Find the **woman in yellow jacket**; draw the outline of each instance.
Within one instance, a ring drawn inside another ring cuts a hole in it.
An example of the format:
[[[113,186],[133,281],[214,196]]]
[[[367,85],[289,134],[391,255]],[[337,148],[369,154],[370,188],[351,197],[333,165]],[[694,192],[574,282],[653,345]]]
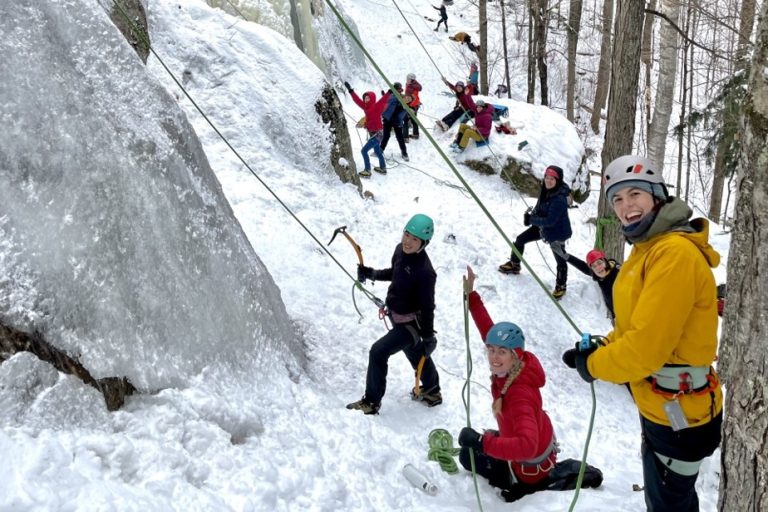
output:
[[[712,454],[719,444],[722,419],[722,391],[716,371],[711,366],[717,351],[717,326],[716,285],[711,269],[719,264],[720,256],[708,243],[708,220],[691,219],[692,211],[682,200],[668,196],[660,170],[648,159],[628,154],[613,161],[605,170],[606,196],[622,225],[623,233],[633,249],[618,275],[613,290],[616,326],[600,347],[583,343],[563,354],[563,361],[588,382],[598,379],[621,384],[628,383],[641,417],[644,488],[647,511],[691,512],[699,510],[695,484],[702,459]]]

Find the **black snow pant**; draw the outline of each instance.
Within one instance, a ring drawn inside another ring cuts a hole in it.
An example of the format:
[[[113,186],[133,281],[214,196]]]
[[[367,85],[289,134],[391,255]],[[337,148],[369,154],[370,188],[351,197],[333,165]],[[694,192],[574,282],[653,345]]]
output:
[[[462,107],[458,107],[442,118],[442,121],[449,127],[451,127],[465,112]],[[474,118],[474,112],[468,110],[467,112],[470,118]]]
[[[411,120],[410,116],[406,116],[404,120],[403,129],[403,134],[404,138],[409,137],[410,125],[413,124],[413,134],[417,139],[419,136],[419,126],[416,122]],[[417,113],[420,107],[420,105],[413,107],[409,107],[413,110],[414,116],[417,116]]]
[[[393,121],[383,120],[383,138],[380,145],[382,152],[386,149],[392,130],[394,130],[397,141],[402,155],[407,157],[407,151],[403,136],[402,125],[396,125],[391,122]]]
[[[371,346],[366,381],[365,401],[375,404],[379,404],[386,391],[386,379],[388,371],[388,358],[397,352],[403,351],[415,371],[421,358],[424,354],[422,344],[416,329],[413,325],[409,324],[395,324],[391,330]],[[435,393],[440,390],[439,377],[433,360],[429,356],[425,361],[421,376],[421,384],[424,391],[430,393]]]
[[[710,456],[720,444],[721,438],[722,411],[713,420],[702,426],[683,429],[675,432],[671,427],[654,423],[641,417],[642,444],[641,448],[643,468],[645,500],[648,512],[699,512],[699,503],[695,485],[699,473],[686,475],[675,472],[668,466],[670,458],[683,461],[696,462]]]
[[[566,287],[568,270],[566,262],[570,256],[565,251],[565,241],[548,241],[551,249],[556,261],[556,285]],[[530,242],[541,240],[541,232],[539,226],[531,226],[518,235],[513,244],[522,257],[525,245]],[[511,261],[518,263],[521,261],[513,251],[510,257]]]
[[[439,20],[438,20],[436,28],[435,27],[434,31],[438,31],[441,24],[441,23],[444,24],[445,31],[448,32],[447,21],[447,16],[446,18],[442,18]]]

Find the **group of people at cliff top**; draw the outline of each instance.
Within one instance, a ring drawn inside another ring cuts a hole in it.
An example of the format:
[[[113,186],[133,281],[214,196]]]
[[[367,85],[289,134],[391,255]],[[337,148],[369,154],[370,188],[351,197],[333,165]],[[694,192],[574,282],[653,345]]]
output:
[[[401,82],[394,82],[391,91],[383,92],[378,100],[375,91],[366,91],[361,98],[347,81],[343,82],[354,102],[364,111],[364,116],[359,126],[366,128],[368,139],[361,149],[364,167],[359,173],[360,177],[368,178],[372,175],[371,170],[381,174],[387,174],[386,160],[384,154],[393,130],[399,147],[402,159],[406,162],[410,161],[406,144],[419,137],[419,125],[411,119],[404,105],[409,106],[415,118],[422,104],[420,96],[422,85],[418,82],[414,73],[408,73],[404,88]],[[472,97],[478,93],[478,72],[477,63],[471,62],[466,86],[462,80],[452,84],[443,77],[443,81],[456,97],[456,102],[452,110],[435,124],[442,131],[446,131],[459,119],[474,120],[473,124],[461,123],[454,141],[449,148],[455,153],[461,153],[467,148],[469,141],[474,140],[477,145],[487,144],[493,127],[494,109],[493,105],[481,100],[474,101]],[[378,159],[378,165],[372,168],[369,154],[372,150]]]
[[[702,218],[692,219],[692,209],[680,199],[669,195],[659,168],[647,158],[629,154],[612,161],[604,171],[605,193],[633,250],[621,267],[597,250],[575,267],[613,285],[601,288],[614,318],[613,330],[604,336],[586,336],[562,354],[563,362],[589,384],[597,379],[627,386],[640,414],[642,463],[645,501],[649,511],[698,511],[695,485],[702,460],[711,455],[720,443],[723,399],[720,381],[712,363],[716,356],[718,312],[715,281],[711,269],[719,264],[719,254],[708,244],[708,221]],[[465,299],[484,344],[491,376],[492,413],[497,427],[481,432],[465,426],[458,435],[460,464],[470,471],[473,459],[476,472],[501,490],[501,496],[509,502],[541,490],[575,489],[580,462],[575,460],[558,461],[555,428],[544,408],[540,390],[546,383],[544,368],[534,353],[526,349],[526,337],[521,326],[509,321],[494,323],[474,286],[476,275],[468,265],[464,281]],[[436,273],[426,250],[436,230],[432,218],[418,213],[407,222],[387,268],[358,267],[358,280],[390,281],[384,309],[393,327],[370,347],[364,395],[346,407],[371,415],[379,413],[385,392],[389,357],[402,350],[415,371],[417,382],[410,396],[431,408],[443,402],[437,368],[432,359],[437,345],[434,326]],[[563,248],[569,234],[561,169],[549,166],[537,206],[523,217],[529,228],[516,238],[514,253],[501,270],[519,274],[521,257],[526,242],[541,238],[548,241],[558,262],[558,290],[564,291],[566,262],[575,263]],[[582,487],[598,487],[603,480],[600,470],[587,465]]]

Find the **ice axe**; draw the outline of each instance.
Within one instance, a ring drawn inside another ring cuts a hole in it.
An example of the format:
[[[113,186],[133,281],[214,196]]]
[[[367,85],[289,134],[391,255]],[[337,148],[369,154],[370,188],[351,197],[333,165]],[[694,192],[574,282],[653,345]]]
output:
[[[327,245],[330,246],[338,234],[341,233],[349,242],[351,244],[357,255],[359,263],[362,267],[364,264],[362,250],[358,244],[354,240],[346,231],[347,226],[342,226],[335,229],[331,238]]]

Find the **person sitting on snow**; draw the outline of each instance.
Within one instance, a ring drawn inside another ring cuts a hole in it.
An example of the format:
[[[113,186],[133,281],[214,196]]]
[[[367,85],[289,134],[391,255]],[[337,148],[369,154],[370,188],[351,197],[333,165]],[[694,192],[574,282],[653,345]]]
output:
[[[462,44],[466,44],[470,50],[476,53],[480,51],[480,46],[472,43],[470,35],[464,32],[458,32],[453,36],[449,36],[450,40],[458,42]]]
[[[476,109],[476,113],[474,121],[474,128],[468,124],[462,123],[459,128],[456,138],[451,147],[454,153],[460,153],[465,150],[470,140],[474,140],[478,143],[489,140],[493,125],[493,106],[487,104],[482,100],[478,100],[475,105]]]
[[[436,122],[437,126],[443,131],[447,131],[465,112],[470,117],[474,117],[476,110],[475,103],[471,96],[467,93],[464,82],[459,81],[454,85],[449,82],[443,77],[443,82],[455,93],[457,100],[453,110],[441,119]]]
[[[463,278],[464,290],[470,312],[485,345],[491,376],[492,410],[499,430],[487,430],[482,434],[468,426],[461,430],[458,441],[461,448],[459,459],[465,469],[472,472],[471,449],[474,453],[474,464],[477,474],[487,479],[490,485],[502,489],[501,495],[508,502],[516,501],[526,495],[542,490],[575,490],[580,463],[572,459],[557,463],[558,448],[552,423],[544,409],[540,389],[544,386],[546,379],[542,365],[533,353],[525,350],[525,338],[523,332],[516,324],[509,322],[494,323],[487,311],[480,296],[474,289],[475,275],[471,267],[467,266],[467,275]],[[587,465],[581,487],[599,487],[602,482],[602,474],[599,469]]]
[[[599,286],[612,323],[615,317],[613,306],[613,286],[621,266],[613,259],[608,259],[603,251],[596,249],[592,249],[586,256],[586,263],[573,255],[569,255],[567,262],[584,274],[592,277]]]
[[[363,282],[367,279],[390,282],[385,303],[394,327],[372,345],[369,354],[365,393],[360,400],[347,405],[346,409],[359,410],[366,414],[378,414],[385,391],[389,357],[402,350],[421,381],[419,388],[411,391],[412,399],[421,401],[430,408],[442,403],[438,373],[431,356],[437,344],[433,326],[434,319],[436,274],[425,250],[435,232],[432,218],[422,214],[415,214],[404,227],[401,241],[395,248],[390,268],[380,270],[358,265],[358,281]]]

